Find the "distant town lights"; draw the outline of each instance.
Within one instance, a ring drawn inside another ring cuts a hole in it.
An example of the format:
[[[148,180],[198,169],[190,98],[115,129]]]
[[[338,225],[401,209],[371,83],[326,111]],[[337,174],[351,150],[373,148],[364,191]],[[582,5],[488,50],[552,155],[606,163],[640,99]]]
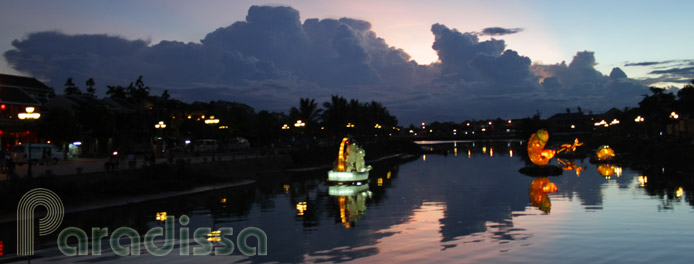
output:
[[[204,122],[204,123],[209,125],[212,124],[217,124],[221,121],[219,119],[215,119],[214,116],[210,116],[210,118],[209,119],[205,119]]]
[[[284,125],[280,128],[283,130],[287,130],[291,128],[287,125],[289,124],[282,124]]]
[[[305,124],[302,120],[297,120],[295,124],[293,125],[296,127],[304,127],[306,126],[306,122]]]
[[[674,111],[672,112],[671,113],[669,117],[672,119],[678,119],[679,117],[679,115],[675,112]]]
[[[646,120],[641,116],[640,115],[636,117],[634,121],[638,123],[643,122]]]
[[[610,125],[604,120],[599,121],[601,122],[594,123],[594,126],[598,127],[599,126],[603,126],[607,127]]]

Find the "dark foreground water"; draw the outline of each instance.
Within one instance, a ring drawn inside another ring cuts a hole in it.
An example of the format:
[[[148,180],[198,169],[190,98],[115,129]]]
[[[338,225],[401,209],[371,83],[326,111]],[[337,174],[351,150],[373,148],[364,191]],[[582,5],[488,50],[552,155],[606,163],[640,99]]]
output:
[[[101,256],[64,257],[55,247],[56,234],[42,239],[32,262],[204,262],[208,261],[237,262],[400,262],[583,263],[619,263],[623,262],[658,263],[666,262],[687,263],[694,257],[694,212],[689,191],[666,179],[664,168],[646,174],[615,166],[598,166],[585,161],[573,160],[573,171],[568,160],[561,160],[568,165],[562,176],[539,178],[522,175],[517,171],[526,164],[519,156],[525,146],[519,141],[459,142],[435,147],[447,150],[448,155],[425,155],[404,163],[375,163],[368,185],[346,187],[328,186],[325,172],[283,175],[278,179],[247,186],[112,209],[67,215],[61,227],[74,226],[89,231],[93,227],[108,227],[110,232],[121,226],[130,226],[143,235],[153,227],[164,227],[163,222],[155,220],[158,212],[178,218],[182,215],[190,216],[191,248],[200,246],[191,240],[193,229],[205,227],[215,230],[224,227],[233,227],[234,233],[230,238],[236,244],[236,235],[246,227],[261,228],[268,236],[268,256],[247,257],[235,250],[231,256],[180,256],[179,224],[176,225],[177,245],[170,254],[157,258],[142,248],[142,255],[121,257],[114,254],[105,238]],[[12,223],[0,225],[5,243],[5,255],[11,255],[9,243],[15,243]],[[557,192],[547,193],[535,187],[548,186],[550,182],[555,184]]]

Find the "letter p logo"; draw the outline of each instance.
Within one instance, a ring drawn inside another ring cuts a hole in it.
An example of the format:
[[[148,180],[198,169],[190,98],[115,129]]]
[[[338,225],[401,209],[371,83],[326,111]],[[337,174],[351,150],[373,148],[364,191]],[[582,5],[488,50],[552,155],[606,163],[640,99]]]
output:
[[[29,256],[34,254],[34,211],[38,206],[42,206],[46,208],[47,212],[46,216],[39,219],[39,236],[46,236],[58,229],[62,222],[64,213],[63,203],[58,195],[52,191],[44,188],[36,188],[25,193],[19,201],[17,209],[17,255]]]

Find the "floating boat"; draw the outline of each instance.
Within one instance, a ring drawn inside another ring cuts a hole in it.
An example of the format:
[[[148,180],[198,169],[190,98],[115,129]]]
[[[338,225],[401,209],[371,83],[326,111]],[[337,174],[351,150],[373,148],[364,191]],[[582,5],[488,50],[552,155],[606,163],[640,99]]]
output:
[[[345,138],[342,139],[339,150],[337,160],[332,170],[328,171],[328,181],[333,182],[344,183],[365,181],[368,180],[369,172],[372,168],[370,165],[366,166],[364,161],[365,151],[354,142],[350,142],[349,138]]]

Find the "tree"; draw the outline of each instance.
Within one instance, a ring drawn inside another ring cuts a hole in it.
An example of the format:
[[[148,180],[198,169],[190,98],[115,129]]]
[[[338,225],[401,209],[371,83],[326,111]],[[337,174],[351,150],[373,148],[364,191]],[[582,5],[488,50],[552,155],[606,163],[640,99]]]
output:
[[[92,87],[96,84],[95,83],[93,79],[94,78],[90,78],[86,81],[85,85],[89,87],[86,90],[89,95],[93,97],[95,97],[95,89]]]
[[[292,107],[290,111],[290,118],[298,120],[302,120],[304,122],[309,126],[317,123],[321,113],[323,109],[318,109],[318,106],[314,99],[304,98],[300,98],[299,108]]]
[[[106,93],[108,95],[113,99],[126,99],[126,94],[125,89],[121,86],[107,86],[107,90],[108,89]]]
[[[688,114],[690,115],[694,113],[694,80],[691,80],[690,84],[685,85],[682,89],[679,90],[677,94],[678,102],[678,110],[684,114]]]
[[[336,135],[340,134],[344,130],[347,123],[347,117],[348,113],[347,100],[341,96],[333,95],[332,94],[330,102],[324,102],[323,105],[324,110],[322,114],[322,119],[325,124],[326,128],[332,133]]]
[[[69,96],[74,95],[79,95],[83,93],[79,90],[79,89],[73,82],[71,76],[70,79],[69,77],[64,85],[65,89],[64,90],[64,94]]]
[[[164,90],[164,91],[161,96],[162,99],[165,100],[169,100],[170,98],[170,96],[168,90]]]

